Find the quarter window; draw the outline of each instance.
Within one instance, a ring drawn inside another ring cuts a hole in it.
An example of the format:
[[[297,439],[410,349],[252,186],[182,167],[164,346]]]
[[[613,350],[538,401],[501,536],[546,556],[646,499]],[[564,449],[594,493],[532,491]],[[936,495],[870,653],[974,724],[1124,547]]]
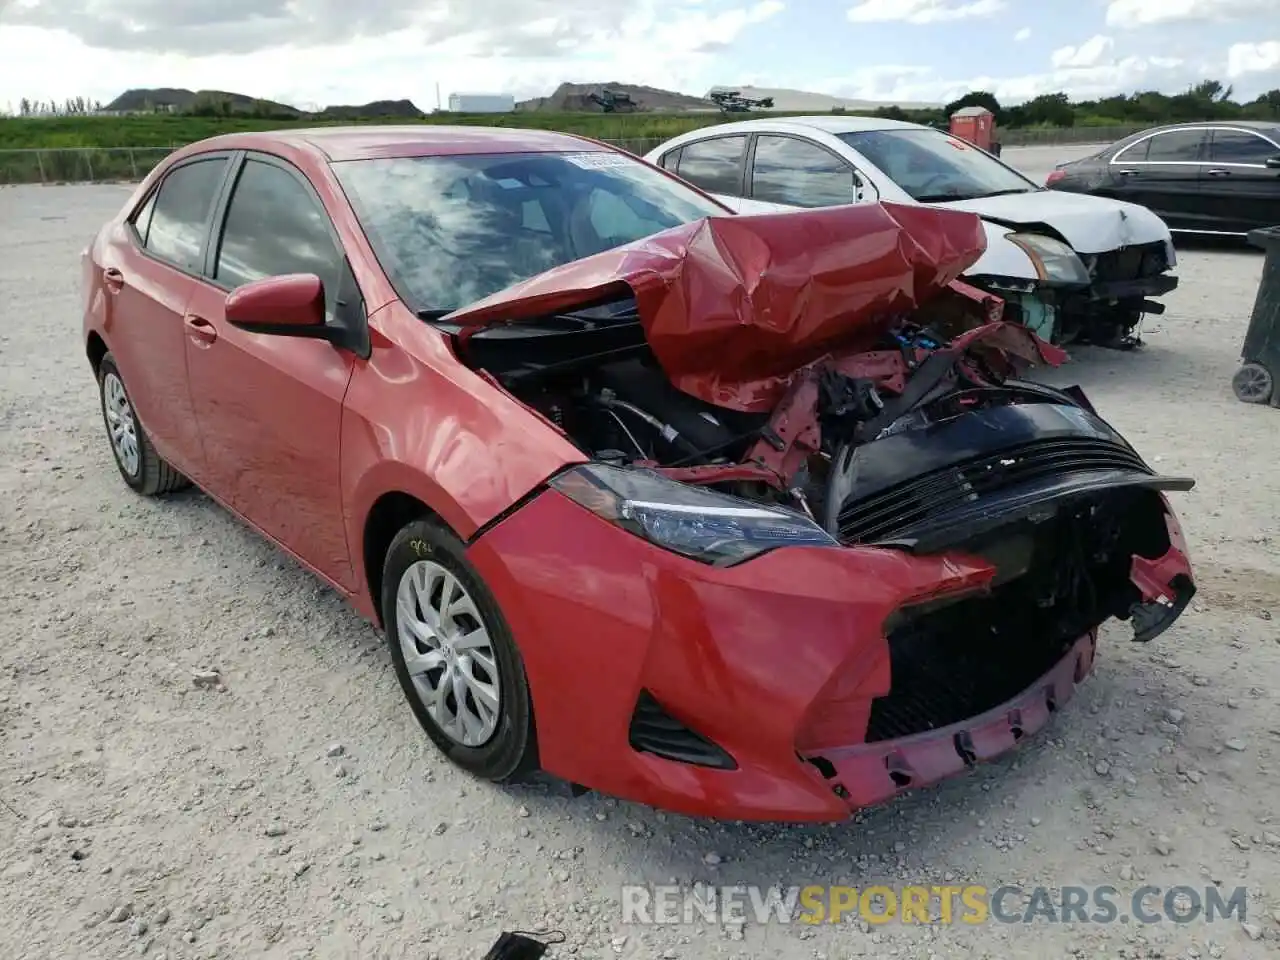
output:
[[[1199,162],[1203,135],[1202,130],[1182,130],[1159,134],[1150,139],[1145,161],[1150,162],[1171,162],[1192,163]]]
[[[747,141],[746,135],[717,137],[684,145],[678,163],[678,176],[710,192],[724,195],[741,196],[741,168]]]
[[[815,144],[791,137],[760,135],[756,141],[752,174],[752,197],[757,200],[801,207],[823,207],[848,204],[855,200],[853,170],[849,164]]]
[[[1262,137],[1246,131],[1214,130],[1212,136],[1210,158],[1212,162],[1223,163],[1248,164],[1262,166],[1269,157],[1280,155],[1280,149]]]
[[[278,166],[250,159],[245,164],[239,176],[226,216],[214,276],[220,283],[233,288],[258,279],[294,273],[309,273],[319,276],[324,285],[328,308],[332,311],[345,262],[331,236],[328,217],[310,192],[291,174]]]
[[[226,159],[220,158],[196,161],[182,165],[167,175],[159,190],[145,235],[145,246],[152,253],[188,270],[199,270],[202,266],[203,245],[208,219],[224,174]]]

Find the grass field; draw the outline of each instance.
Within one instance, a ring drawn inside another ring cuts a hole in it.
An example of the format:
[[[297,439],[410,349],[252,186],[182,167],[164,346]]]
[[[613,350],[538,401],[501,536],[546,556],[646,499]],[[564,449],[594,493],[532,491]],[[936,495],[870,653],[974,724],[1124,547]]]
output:
[[[293,121],[239,117],[206,117],[163,115],[142,115],[122,117],[85,116],[48,118],[0,118],[0,150],[29,149],[70,149],[92,147],[174,147],[222,133],[317,126],[315,119]],[[604,139],[664,139],[723,120],[718,113],[644,114],[625,115],[611,114],[521,112],[509,114],[447,114],[430,116],[417,122],[530,127],[559,130]],[[369,123],[404,123],[400,119],[355,121]]]

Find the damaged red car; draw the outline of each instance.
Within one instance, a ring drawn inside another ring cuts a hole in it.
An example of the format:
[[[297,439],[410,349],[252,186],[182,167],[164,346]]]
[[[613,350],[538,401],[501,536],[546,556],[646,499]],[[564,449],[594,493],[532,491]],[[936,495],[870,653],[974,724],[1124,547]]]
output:
[[[1194,481],[1158,475],[1077,391],[1027,381],[1026,367],[1063,358],[1024,328],[998,322],[1000,302],[955,280],[985,249],[981,222],[968,213],[884,204],[740,217],[654,166],[595,142],[553,132],[412,126],[233,135],[195,143],[166,158],[84,253],[84,335],[111,447],[124,482],[145,495],[196,485],[342,592],[384,631],[397,675],[416,717],[445,756],[477,776],[503,782],[540,768],[577,786],[691,814],[770,820],[834,820],[997,755],[1038,731],[1093,667],[1099,625],[1119,617],[1145,642],[1176,621],[1195,591],[1183,536],[1166,494]]]

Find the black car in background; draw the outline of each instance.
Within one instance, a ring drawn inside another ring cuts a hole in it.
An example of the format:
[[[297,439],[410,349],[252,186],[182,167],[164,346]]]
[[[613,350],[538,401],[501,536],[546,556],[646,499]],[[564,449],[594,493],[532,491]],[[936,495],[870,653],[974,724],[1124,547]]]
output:
[[[1045,182],[1052,189],[1109,197],[1146,206],[1163,219],[1172,231],[1206,234],[1243,234],[1256,227],[1280,225],[1280,123],[1237,121],[1177,124],[1153,128],[1120,140],[1092,156],[1058,165]]]

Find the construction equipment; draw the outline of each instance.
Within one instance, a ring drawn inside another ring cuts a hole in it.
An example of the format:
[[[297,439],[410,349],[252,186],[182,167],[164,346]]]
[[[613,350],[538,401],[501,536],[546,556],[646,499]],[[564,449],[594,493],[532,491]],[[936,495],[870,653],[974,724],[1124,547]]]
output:
[[[744,113],[756,108],[769,109],[773,107],[774,102],[772,97],[755,99],[742,96],[740,91],[715,91],[710,94],[710,98],[718,105],[722,113]]]
[[[598,94],[594,92],[588,94],[589,99],[607,113],[623,113],[636,111],[638,107],[629,94],[605,89]]]

